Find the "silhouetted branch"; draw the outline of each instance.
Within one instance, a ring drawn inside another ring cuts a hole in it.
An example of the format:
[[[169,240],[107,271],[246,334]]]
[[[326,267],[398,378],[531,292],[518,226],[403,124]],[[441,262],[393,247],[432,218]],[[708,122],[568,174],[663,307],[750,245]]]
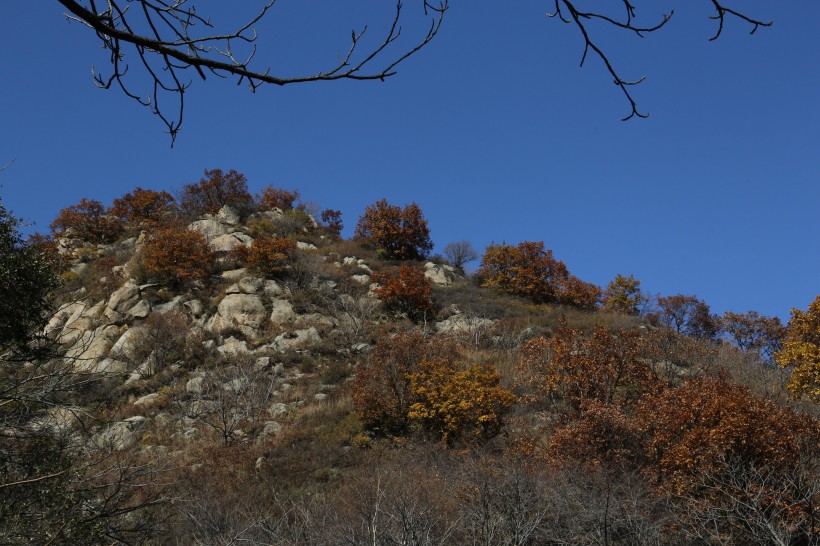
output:
[[[203,81],[209,73],[222,78],[238,76],[237,84],[246,83],[252,92],[264,84],[284,85],[298,83],[346,79],[357,80],[382,80],[395,74],[396,66],[419,51],[437,35],[449,6],[447,0],[441,0],[435,4],[428,0],[423,0],[424,14],[430,17],[430,25],[422,39],[413,47],[390,59],[383,60],[387,55],[386,50],[400,38],[403,2],[396,0],[394,16],[386,36],[372,50],[361,52],[361,41],[367,30],[367,26],[351,33],[351,43],[345,54],[339,56],[337,64],[329,69],[302,76],[285,77],[272,74],[269,68],[262,70],[250,67],[255,56],[257,35],[254,26],[268,14],[277,0],[267,0],[255,16],[236,30],[225,33],[201,34],[197,32],[200,28],[215,29],[210,19],[199,15],[194,4],[186,0],[106,0],[99,9],[95,0],[58,0],[68,11],[65,17],[93,29],[105,49],[110,52],[111,75],[104,77],[91,68],[96,86],[107,89],[115,84],[129,97],[147,107],[164,122],[173,141],[181,127],[184,111],[184,95],[191,83],[182,77],[183,70],[194,69]],[[146,96],[131,91],[124,79],[129,69],[123,44],[133,46],[145,70],[153,81],[151,92]],[[178,105],[175,116],[167,115],[160,101],[161,95],[171,93]],[[251,44],[250,52],[241,56],[231,48],[236,43]],[[381,68],[373,67],[380,62]]]
[[[614,17],[601,12],[587,12],[579,10],[576,6],[578,0],[555,0],[555,12],[547,13],[547,17],[558,17],[563,23],[574,23],[579,30],[584,40],[584,48],[580,65],[583,66],[590,49],[602,60],[608,71],[614,79],[614,83],[621,89],[630,105],[630,113],[621,120],[625,121],[635,116],[645,118],[649,116],[638,111],[636,102],[633,97],[629,88],[644,81],[647,77],[643,76],[636,80],[626,80],[621,77],[614,67],[607,54],[592,38],[588,26],[590,21],[601,21],[616,28],[631,32],[642,38],[647,34],[654,32],[664,27],[670,20],[675,10],[663,15],[661,21],[652,26],[643,27],[636,24],[636,7],[628,0],[621,0],[624,10],[624,15],[620,18]],[[725,6],[718,0],[710,0],[718,14],[709,18],[718,21],[718,28],[715,34],[708,40],[712,41],[718,38],[722,32],[726,15],[732,15],[754,26],[749,34],[754,34],[759,27],[772,25],[772,21],[764,22],[753,18]]]

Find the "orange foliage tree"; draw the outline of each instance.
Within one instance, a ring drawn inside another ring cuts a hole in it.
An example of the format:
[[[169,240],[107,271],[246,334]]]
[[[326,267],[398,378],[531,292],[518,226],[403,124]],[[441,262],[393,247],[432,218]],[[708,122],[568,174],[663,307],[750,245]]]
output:
[[[261,237],[254,240],[247,252],[247,261],[249,268],[254,272],[266,276],[274,276],[278,274],[292,261],[293,255],[297,247],[295,242],[286,238],[277,238]]]
[[[775,402],[750,394],[745,387],[731,383],[724,378],[701,377],[692,379],[680,386],[647,395],[638,406],[635,417],[639,427],[646,436],[646,454],[653,474],[658,482],[679,490],[695,485],[699,477],[708,473],[719,473],[726,460],[773,471],[792,469],[809,450],[808,456],[817,457],[820,438],[820,422],[813,418],[779,406]]]
[[[403,260],[424,259],[433,247],[428,226],[418,205],[413,203],[402,208],[390,204],[383,199],[365,208],[365,212],[359,220],[355,230],[354,239],[367,241],[372,244],[388,258]]]
[[[788,334],[782,345],[782,349],[776,354],[775,360],[781,367],[792,367],[792,373],[787,387],[796,396],[804,396],[815,402],[820,402],[820,295],[809,306],[807,311],[792,309],[790,320],[787,327]]]
[[[122,224],[116,216],[108,214],[103,206],[99,201],[82,198],[79,204],[62,209],[50,226],[56,238],[66,236],[79,238],[94,244],[113,242],[122,230]]]
[[[433,313],[432,292],[432,283],[419,267],[401,266],[397,271],[377,272],[372,275],[372,280],[380,285],[373,291],[384,303],[389,309],[405,313],[413,320],[419,320]]]
[[[210,274],[214,260],[214,256],[204,236],[200,233],[177,226],[169,226],[153,230],[147,234],[145,242],[142,248],[142,260],[149,272],[153,274],[158,280],[177,285],[207,278]]]
[[[419,423],[422,428],[439,436],[443,442],[451,442],[461,437],[489,438],[497,434],[503,425],[503,414],[515,401],[516,395],[500,386],[501,376],[493,370],[476,364],[465,366],[443,358],[422,361],[418,372],[409,375],[411,396],[414,401],[410,406],[408,416],[411,421]]]
[[[566,402],[571,412],[579,412],[592,402],[621,406],[631,404],[644,393],[658,385],[655,376],[644,357],[645,342],[637,331],[614,332],[603,326],[599,327],[590,335],[579,330],[563,326],[551,338],[539,337],[529,340],[522,346],[517,383],[528,390],[525,399],[532,401]]]
[[[262,194],[258,196],[259,203],[266,209],[272,209],[277,208],[283,211],[291,210],[295,208],[300,210],[302,209],[300,192],[297,190],[288,190],[271,186],[266,186],[263,190]]]
[[[247,188],[247,179],[245,175],[232,170],[226,173],[220,169],[204,170],[204,177],[198,183],[185,185],[182,190],[180,197],[180,203],[183,210],[190,216],[198,216],[204,214],[216,214],[223,206],[228,205],[236,209],[241,215],[247,212],[253,207],[253,199]]]
[[[436,338],[430,338],[415,330],[409,330],[390,335],[386,332],[382,333],[367,362],[358,365],[352,386],[351,395],[357,411],[366,426],[385,434],[400,433],[407,429],[412,398],[410,375],[420,371],[421,362],[438,359],[455,360],[458,356],[456,348],[452,342]]]
[[[114,200],[109,212],[124,222],[140,225],[152,225],[167,219],[176,210],[175,199],[167,191],[158,191],[137,187],[131,192],[127,193],[123,196]]]
[[[563,262],[554,258],[552,251],[544,248],[544,242],[524,241],[515,246],[506,244],[492,244],[487,247],[477,274],[483,286],[501,289],[515,295],[527,298],[537,303],[563,303],[590,309],[595,307],[601,295],[600,289],[571,275]]]

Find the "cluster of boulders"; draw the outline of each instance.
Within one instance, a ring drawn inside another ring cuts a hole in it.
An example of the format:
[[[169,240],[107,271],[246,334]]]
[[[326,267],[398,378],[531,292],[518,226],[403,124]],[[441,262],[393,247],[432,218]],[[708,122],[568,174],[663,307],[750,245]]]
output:
[[[112,387],[132,385],[157,373],[149,358],[143,363],[133,361],[146,320],[154,314],[172,312],[183,313],[189,320],[190,335],[201,334],[205,348],[221,356],[242,355],[256,359],[257,367],[279,381],[272,386],[280,393],[289,389],[291,380],[274,355],[309,349],[323,341],[323,333],[345,325],[352,318],[342,312],[336,316],[298,313],[292,303],[287,288],[275,280],[257,277],[244,269],[235,269],[230,260],[220,260],[222,286],[231,283],[218,294],[168,294],[165,288],[154,283],[141,284],[130,274],[128,267],[114,267],[112,275],[120,285],[97,301],[80,290],[77,300],[63,305],[53,316],[45,328],[46,335],[57,342],[78,371],[104,373]],[[225,257],[241,245],[250,246],[254,239],[242,224],[238,213],[228,206],[213,215],[207,215],[189,224],[190,229],[202,234],[218,257]],[[134,398],[132,403],[138,415],[110,425],[95,436],[95,441],[117,444],[123,449],[134,445],[151,412],[165,401],[162,394],[154,392]],[[365,297],[374,303],[359,307],[376,309],[371,278],[373,271],[365,260],[350,255],[329,262],[350,276],[350,280],[372,289]],[[451,266],[429,262],[424,265],[425,276],[437,285],[448,286],[460,278]],[[201,396],[209,379],[201,370],[194,369],[185,383],[185,392],[201,407],[208,406]],[[99,256],[121,252],[138,253],[144,237],[140,235],[113,245],[95,247]],[[197,410],[177,424],[183,437],[194,436]],[[467,326],[456,315],[440,323],[440,331],[456,331]],[[266,422],[259,433],[263,438],[275,435],[282,427],[278,421]],[[284,402],[274,401],[268,411],[274,419],[290,411]],[[270,220],[280,218],[283,212],[277,209],[255,214]],[[296,247],[305,252],[317,252],[316,245],[300,241]],[[352,347],[339,348],[343,352],[367,350],[367,344],[357,343]],[[76,248],[76,240],[62,243],[62,249]],[[78,262],[73,268],[78,274],[88,265]],[[321,400],[327,393],[314,393],[314,400]],[[337,283],[325,281],[331,291]],[[352,298],[347,294],[337,294],[338,298]],[[223,388],[235,388],[227,384]]]

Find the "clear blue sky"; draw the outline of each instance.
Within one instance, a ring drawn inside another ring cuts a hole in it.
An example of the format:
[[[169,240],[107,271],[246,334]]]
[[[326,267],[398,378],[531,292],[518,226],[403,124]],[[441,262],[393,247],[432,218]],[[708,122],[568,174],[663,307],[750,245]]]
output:
[[[735,1],[736,6],[776,24],[749,37],[748,27],[732,19],[718,42],[707,42],[715,27],[708,19],[710,2],[644,2],[648,6],[677,5],[677,15],[664,31],[643,39],[606,34],[607,49],[625,77],[648,77],[634,92],[649,120],[618,121],[628,107],[596,58],[578,69],[582,45],[574,28],[544,16],[551,2],[455,1],[439,38],[385,83],[345,82],[262,88],[254,95],[228,81],[195,81],[188,95],[185,126],[172,150],[158,120],[118,92],[97,90],[90,79],[90,65],[105,68],[106,58],[90,32],[66,21],[56,0],[5,0],[0,25],[0,64],[4,74],[0,137],[0,163],[16,160],[0,177],[3,202],[44,232],[59,210],[89,196],[107,203],[135,187],[176,188],[199,179],[204,168],[236,169],[247,174],[253,191],[267,184],[300,189],[304,197],[343,211],[348,235],[365,206],[383,197],[397,204],[418,202],[429,220],[437,252],[450,241],[467,238],[479,249],[494,241],[544,240],[578,277],[604,285],[617,273],[634,274],[651,292],[696,294],[718,311],[753,309],[787,319],[790,307],[804,308],[820,291],[820,45],[820,2]],[[258,59],[290,73],[327,66],[346,45],[354,19],[370,11],[373,32],[390,2],[280,1],[260,31]],[[418,11],[417,0],[405,1],[407,13]],[[409,24],[404,34],[415,37],[422,29]],[[347,11],[347,4],[359,6],[360,14]]]

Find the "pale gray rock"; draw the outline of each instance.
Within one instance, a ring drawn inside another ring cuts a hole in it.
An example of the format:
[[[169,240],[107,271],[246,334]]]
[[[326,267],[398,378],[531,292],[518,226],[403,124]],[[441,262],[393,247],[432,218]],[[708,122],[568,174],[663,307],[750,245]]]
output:
[[[127,313],[129,317],[136,318],[146,318],[151,312],[151,308],[150,303],[146,300],[142,300],[133,307]]]
[[[232,207],[227,204],[220,209],[216,215],[215,219],[221,223],[226,224],[232,226],[238,225],[240,221],[240,216],[238,212]]]
[[[232,281],[237,281],[246,276],[247,274],[247,270],[243,268],[238,269],[223,271],[220,276],[225,280]]]
[[[255,277],[245,277],[236,284],[242,293],[251,294],[255,294],[261,289],[265,286],[266,281],[263,279]]]
[[[201,301],[197,299],[187,301],[182,305],[187,308],[192,317],[198,317],[202,315],[204,311],[204,307]]]
[[[271,308],[270,321],[275,324],[281,324],[293,320],[296,316],[296,315],[290,302],[286,300],[276,298],[272,298],[271,303]]]
[[[149,407],[155,405],[159,401],[160,395],[159,393],[150,393],[139,398],[134,402],[134,406],[140,406]]]
[[[115,326],[105,326],[92,330],[87,330],[83,332],[78,340],[66,352],[65,356],[69,359],[76,359],[75,366],[77,370],[87,370],[94,365],[93,361],[105,357],[109,352],[115,341],[120,337],[121,333],[119,328]]]
[[[234,355],[250,353],[252,351],[245,341],[239,340],[233,337],[230,337],[224,341],[222,345],[217,348],[218,352],[223,355]]]
[[[281,403],[275,403],[270,407],[268,411],[271,416],[275,417],[279,417],[286,414],[288,410],[286,404],[279,402]]]
[[[481,330],[487,330],[493,326],[494,321],[490,319],[460,314],[449,317],[448,319],[436,323],[436,328],[439,333],[469,333]]]
[[[318,331],[314,326],[309,328],[303,329],[277,336],[271,345],[275,350],[284,351],[284,350],[302,348],[320,342],[321,338]]]
[[[318,248],[313,244],[309,243],[300,241],[297,241],[296,245],[298,249],[303,250],[315,250]]]
[[[425,265],[425,277],[431,280],[435,284],[443,286],[447,286],[451,284],[460,277],[459,276],[451,265],[437,264],[428,261]]]
[[[218,306],[217,313],[208,324],[209,329],[216,332],[220,332],[232,326],[247,327],[253,330],[258,329],[267,317],[267,312],[260,296],[249,294],[230,294],[225,296]]]
[[[86,306],[81,302],[73,302],[62,306],[54,313],[44,328],[44,332],[47,336],[61,329],[66,325],[70,318],[76,314],[80,315]]]
[[[367,285],[371,283],[371,278],[369,275],[363,274],[356,274],[351,276],[351,279],[356,282],[363,285]]]
[[[176,310],[180,308],[183,304],[184,300],[184,296],[176,296],[169,301],[161,304],[154,305],[154,312],[159,313],[163,313]]]
[[[95,446],[107,446],[118,451],[123,451],[136,445],[140,431],[145,426],[148,421],[144,416],[135,416],[124,420],[110,424],[105,430],[93,436],[92,441]]]
[[[355,257],[350,256],[344,258],[342,263],[346,266],[354,266],[358,265],[358,259]]]
[[[216,220],[210,219],[204,219],[193,222],[189,224],[188,229],[195,231],[203,235],[208,242],[228,233],[228,227]]]
[[[272,280],[266,280],[263,285],[262,290],[267,296],[272,297],[281,295],[285,293],[285,291],[276,281]]]
[[[277,435],[283,428],[281,424],[275,421],[266,421],[264,425],[263,429],[260,433],[258,439],[260,442],[270,437]]]
[[[205,377],[199,376],[191,379],[186,382],[186,392],[190,394],[200,394],[204,391],[205,385]]]
[[[137,284],[130,281],[112,293],[108,301],[107,307],[105,312],[106,316],[117,316],[126,312],[134,306],[140,300],[140,290]]]
[[[248,247],[253,241],[252,237],[240,232],[236,232],[215,237],[209,241],[209,245],[212,251],[222,253],[226,253],[232,251],[240,246]]]

